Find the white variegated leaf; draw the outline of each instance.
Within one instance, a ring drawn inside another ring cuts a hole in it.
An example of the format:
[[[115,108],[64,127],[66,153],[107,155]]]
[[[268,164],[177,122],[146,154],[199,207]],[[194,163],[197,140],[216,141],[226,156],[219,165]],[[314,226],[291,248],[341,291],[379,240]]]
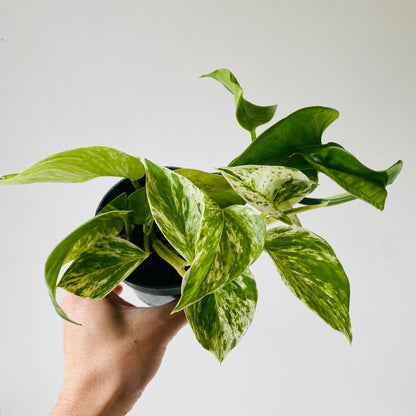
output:
[[[96,216],[79,227],[58,244],[49,256],[46,262],[45,269],[45,279],[52,302],[58,314],[63,318],[69,321],[73,322],[62,310],[56,300],[56,289],[60,271],[63,265],[77,258],[83,252],[87,250],[95,244],[99,239],[118,235],[123,228],[125,221],[130,214],[130,211],[111,211]]]
[[[6,175],[0,178],[0,185],[25,184],[43,182],[63,182],[74,183],[87,181],[100,176],[110,176],[130,178],[133,181],[141,178],[144,174],[144,167],[140,159],[129,155],[112,148],[99,146],[93,146],[66,151],[51,156],[38,162],[23,172],[19,174]]]
[[[298,202],[311,191],[311,185],[309,179],[299,170],[292,168],[277,166],[269,166],[247,165],[245,166],[230,167],[218,169],[228,181],[235,191],[250,204],[264,214],[279,217],[282,215],[282,211],[291,207]]]
[[[208,199],[206,199],[204,214],[200,229],[197,237],[195,251],[195,259],[186,273],[182,285],[182,296],[177,306],[178,310],[182,309],[182,305],[190,304],[198,294],[201,283],[205,280],[217,253],[218,247],[223,233],[224,225],[224,214],[222,209]]]
[[[91,245],[76,258],[67,270],[61,279],[58,286],[76,295],[89,298],[93,300],[99,300],[109,293],[126,278],[148,257],[149,253],[145,252],[135,245],[121,238],[113,236],[105,236]]]
[[[284,226],[268,230],[265,248],[274,261],[285,283],[308,307],[314,311],[332,327],[345,335],[351,342],[352,338],[349,311],[350,288],[348,279],[342,267],[333,250],[325,240],[308,230],[295,226]]]
[[[205,207],[205,194],[186,178],[166,168],[157,165],[146,159],[146,189],[150,207],[154,220],[168,241],[187,261],[192,262],[195,257],[195,246]]]
[[[182,287],[182,296],[174,311],[180,310],[198,301],[210,293],[214,292],[239,276],[256,260],[263,250],[266,231],[264,220],[246,206],[237,205],[228,207],[222,210],[222,216],[223,226],[219,235],[220,228],[216,229],[215,239],[216,243],[209,248],[216,248],[213,258],[211,249],[205,263],[202,255],[196,265],[201,270],[200,262],[205,265],[204,271],[207,270],[206,264],[211,265],[206,273],[194,273],[194,263],[185,275]]]
[[[186,316],[199,343],[206,349],[214,353],[221,363],[225,357],[236,345],[248,329],[253,319],[256,307],[257,299],[257,290],[255,281],[250,271],[247,269],[242,275],[213,293],[208,295],[185,309]]]
[[[232,205],[238,205],[236,204],[244,205],[246,201],[236,194],[236,193],[225,178],[219,174],[215,174],[193,169],[179,169],[174,172],[187,178],[192,182],[200,189],[204,192],[216,203],[222,208]]]

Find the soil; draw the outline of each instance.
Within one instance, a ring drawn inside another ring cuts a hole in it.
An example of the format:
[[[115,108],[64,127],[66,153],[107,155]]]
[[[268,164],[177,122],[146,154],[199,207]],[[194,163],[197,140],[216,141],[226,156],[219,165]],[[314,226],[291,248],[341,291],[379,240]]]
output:
[[[151,255],[125,280],[136,284],[140,284],[148,286],[176,286],[181,284],[182,278],[173,267],[159,256],[153,251]],[[143,233],[141,227],[136,227],[133,232],[133,243],[137,245],[143,249]],[[172,248],[156,225],[154,225],[154,231],[161,242],[165,244],[168,248]]]

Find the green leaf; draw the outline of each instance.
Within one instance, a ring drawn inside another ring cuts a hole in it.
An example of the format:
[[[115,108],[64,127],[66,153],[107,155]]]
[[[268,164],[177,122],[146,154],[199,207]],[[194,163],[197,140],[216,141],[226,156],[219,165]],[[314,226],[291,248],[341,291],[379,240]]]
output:
[[[242,166],[218,169],[224,176],[236,192],[250,204],[264,214],[278,217],[282,215],[282,211],[290,208],[301,200],[311,191],[311,185],[309,179],[298,169],[276,166],[265,166],[249,165],[247,166]]]
[[[236,110],[236,116],[239,123],[243,128],[251,132],[252,138],[255,139],[255,132],[256,128],[270,121],[274,115],[277,107],[276,105],[263,107],[255,105],[247,101],[243,97],[243,90],[234,75],[228,69],[220,69],[201,77],[210,77],[222,83],[226,89],[230,91],[235,96]]]
[[[135,270],[149,255],[133,244],[123,239],[113,236],[108,236],[96,241],[91,245],[76,258],[62,277],[58,286],[65,289],[69,292],[82,297],[87,297],[93,300],[99,300],[109,293]]]
[[[399,161],[389,168],[382,171],[375,171],[368,168],[360,162],[349,152],[339,146],[327,146],[320,149],[316,149],[308,154],[305,150],[301,152],[306,161],[313,167],[328,176],[351,194],[371,204],[382,211],[387,195],[386,186],[394,181],[401,169],[403,164]]]
[[[215,226],[210,229],[214,230],[204,229],[200,234],[207,237],[201,244],[198,240],[198,252],[204,254],[198,256],[185,275],[182,286],[182,295],[175,309],[177,311],[185,308],[201,299],[210,293],[214,292],[239,276],[254,262],[263,251],[266,231],[264,220],[247,206],[236,205],[222,209],[222,216],[223,226],[218,226],[219,218],[215,217]],[[203,250],[210,243],[209,249]]]
[[[256,307],[257,299],[257,290],[255,281],[250,271],[246,270],[242,275],[215,292],[207,296],[185,309],[186,316],[199,343],[206,349],[214,353],[221,363],[227,354],[233,349],[246,332],[250,325],[253,319]]]
[[[238,195],[235,192],[228,182],[224,178],[224,177],[218,174],[208,173],[203,171],[192,169],[179,169],[174,172],[184,176],[188,179],[204,192],[215,202],[222,208],[232,205],[242,205],[246,202]]]
[[[102,208],[99,213],[101,214],[112,211],[125,211],[129,210],[127,195],[126,193],[122,193],[115,198]]]
[[[57,283],[60,271],[63,265],[75,259],[80,256],[82,252],[86,251],[91,247],[95,245],[97,240],[111,236],[117,236],[124,227],[124,223],[130,214],[130,211],[112,211],[103,214],[99,214],[79,227],[58,244],[49,256],[46,262],[45,269],[45,277],[47,288],[53,304],[58,314],[65,319],[73,323],[60,307],[56,300],[56,293]]]
[[[285,283],[294,293],[300,299],[310,308],[314,311],[332,327],[345,335],[351,343],[352,339],[349,311],[350,288],[348,279],[342,267],[333,250],[325,240],[308,230],[295,226],[285,226],[268,230],[265,248],[274,261]]]
[[[157,165],[146,159],[146,185],[147,195],[154,220],[168,241],[184,258],[190,262],[194,261],[196,239],[202,220],[205,207],[205,194],[190,181],[186,178],[166,168]]]
[[[321,137],[326,128],[337,118],[339,114],[337,110],[331,108],[321,107],[308,107],[299,110],[293,113],[278,122],[264,132],[239,156],[235,160],[231,162],[229,166],[250,165],[250,164],[294,167],[302,171],[312,180],[317,181],[316,170],[306,163],[302,157],[292,155],[304,147],[321,145]]]
[[[139,225],[144,224],[144,234],[147,235],[149,234],[152,228],[153,222],[153,218],[147,197],[146,188],[143,187],[137,190],[128,197],[128,203],[129,209],[133,210],[132,217],[132,223]]]
[[[59,153],[49,157],[35,164],[25,171],[19,174],[7,175],[0,178],[0,185],[25,184],[43,182],[83,182],[97,177],[104,176],[126,177],[133,181],[141,178],[144,174],[144,167],[140,159],[129,155],[112,148],[96,146],[76,149]]]

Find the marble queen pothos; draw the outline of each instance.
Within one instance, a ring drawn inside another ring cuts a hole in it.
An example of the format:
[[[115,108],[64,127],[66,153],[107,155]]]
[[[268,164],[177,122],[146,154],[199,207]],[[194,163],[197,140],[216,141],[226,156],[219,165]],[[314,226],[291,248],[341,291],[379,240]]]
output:
[[[271,256],[283,280],[295,295],[332,327],[352,340],[349,307],[350,288],[348,279],[332,248],[324,239],[302,227],[298,215],[305,211],[360,199],[382,210],[387,196],[386,186],[394,181],[403,166],[401,160],[384,171],[373,171],[337,143],[322,143],[322,133],[339,115],[333,108],[315,106],[301,109],[280,120],[257,136],[256,129],[269,122],[275,114],[276,106],[257,106],[243,99],[243,90],[234,75],[226,69],[221,69],[204,76],[216,79],[234,95],[237,120],[242,127],[250,132],[251,144],[227,166],[219,169],[214,173],[191,169],[170,170],[148,160],[128,155],[113,148],[96,146],[65,151],[46,158],[19,174],[6,175],[0,178],[0,185],[28,184],[42,182],[82,182],[101,176],[127,177],[135,192],[119,195],[102,209],[99,214],[76,229],[55,248],[47,260],[45,268],[46,283],[53,305],[60,316],[72,322],[55,300],[58,286],[82,297],[101,299],[152,256],[159,256],[169,263],[182,278],[181,296],[174,311],[184,310],[198,341],[221,361],[243,336],[253,319],[257,301],[257,289],[250,267],[264,250]],[[341,194],[323,198],[309,197],[319,183],[318,172],[326,175],[345,190]],[[140,244],[132,237],[137,228],[142,232],[143,240]],[[156,228],[163,234],[166,244],[155,233]],[[61,271],[65,264],[70,264],[65,273]],[[146,180],[144,186],[138,182],[144,176]]]

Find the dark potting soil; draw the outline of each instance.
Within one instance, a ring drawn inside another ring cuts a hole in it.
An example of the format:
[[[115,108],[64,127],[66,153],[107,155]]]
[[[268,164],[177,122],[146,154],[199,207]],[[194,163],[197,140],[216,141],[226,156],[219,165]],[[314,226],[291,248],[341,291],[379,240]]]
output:
[[[142,284],[148,286],[173,286],[180,285],[182,281],[182,278],[172,266],[164,260],[156,253],[153,251],[151,255],[146,259],[140,265],[126,280],[136,284]],[[143,249],[144,245],[143,242],[144,238],[142,230],[142,227],[136,227],[133,231],[133,243]],[[160,241],[170,248],[172,248],[158,228],[154,225],[154,230]]]

